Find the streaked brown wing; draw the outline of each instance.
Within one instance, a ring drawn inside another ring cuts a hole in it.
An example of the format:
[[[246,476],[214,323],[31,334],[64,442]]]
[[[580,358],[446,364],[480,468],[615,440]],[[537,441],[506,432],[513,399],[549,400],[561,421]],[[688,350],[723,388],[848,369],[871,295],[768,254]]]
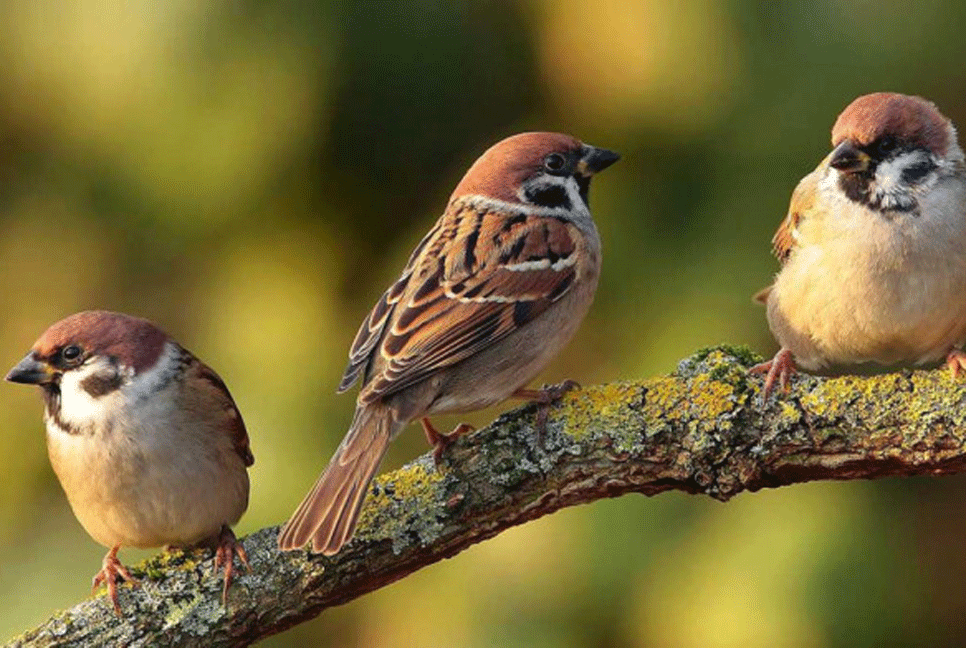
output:
[[[773,253],[779,261],[783,264],[787,261],[795,244],[795,232],[801,216],[797,213],[790,212],[782,222],[772,239]]]
[[[367,371],[374,349],[381,339],[397,303],[404,293],[424,249],[437,239],[444,220],[442,217],[414,249],[400,277],[381,297],[362,323],[350,349],[348,364],[336,393],[342,393],[351,387],[362,373],[364,383],[368,381]]]
[[[207,398],[215,400],[221,408],[221,413],[227,420],[227,426],[230,432],[234,449],[242,459],[245,466],[251,466],[255,461],[251,450],[249,437],[242,417],[226,385],[214,370],[192,356],[194,370],[203,385],[209,386]]]
[[[579,272],[578,248],[584,241],[574,226],[561,219],[474,209],[458,205],[438,223],[434,238],[426,244],[384,325],[383,339],[372,358],[373,374],[360,396],[361,402],[370,402],[403,389],[494,344],[542,313],[569,290]]]
[[[774,254],[783,265],[788,259],[798,242],[798,236],[799,228],[803,220],[814,207],[818,189],[817,185],[821,178],[823,165],[820,165],[817,169],[805,176],[796,187],[791,198],[788,213],[781,223],[772,240]]]

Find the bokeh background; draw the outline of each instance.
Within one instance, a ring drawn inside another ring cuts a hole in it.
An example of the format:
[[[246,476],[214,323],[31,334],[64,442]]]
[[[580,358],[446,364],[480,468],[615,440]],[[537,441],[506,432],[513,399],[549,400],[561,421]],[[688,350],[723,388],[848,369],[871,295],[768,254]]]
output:
[[[697,348],[721,342],[742,343],[765,355],[776,350],[760,311],[749,298],[776,270],[768,243],[797,181],[825,155],[833,118],[855,95],[880,89],[931,97],[955,122],[966,125],[966,4],[959,0],[800,0],[760,3],[747,0],[534,0],[374,2],[181,0],[129,2],[4,0],[0,13],[0,365],[13,366],[47,325],[71,312],[98,306],[153,318],[223,374],[247,420],[256,458],[251,506],[237,529],[243,534],[285,520],[327,460],[350,420],[354,397],[334,394],[356,326],[439,213],[462,172],[490,143],[517,131],[552,128],[623,153],[624,160],[596,180],[592,204],[606,250],[598,300],[577,338],[546,373],[547,381],[571,377],[586,384],[664,374]],[[696,496],[627,497],[569,510],[526,525],[264,643],[268,646],[451,647],[809,647],[966,645],[966,479],[922,479],[806,485],[741,496],[726,505]],[[36,391],[0,383],[0,637],[10,637],[83,598],[104,552],[77,525],[48,464]],[[426,450],[421,432],[400,437],[384,467],[390,469]],[[136,562],[148,553],[124,550],[122,559]],[[469,419],[484,424],[494,411]]]

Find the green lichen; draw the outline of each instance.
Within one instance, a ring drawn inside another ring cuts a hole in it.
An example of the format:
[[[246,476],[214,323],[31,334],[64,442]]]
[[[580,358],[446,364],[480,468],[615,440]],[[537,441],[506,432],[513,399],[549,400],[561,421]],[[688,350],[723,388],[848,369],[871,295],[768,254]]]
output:
[[[160,580],[173,570],[192,571],[202,562],[211,558],[211,551],[207,549],[184,550],[176,549],[167,550],[149,558],[132,568],[132,572],[144,574],[149,580]]]
[[[166,630],[181,625],[189,614],[196,610],[198,601],[196,596],[190,596],[186,597],[177,597],[169,599],[166,604],[162,624],[162,630]]]
[[[831,426],[826,427],[816,427],[811,429],[810,432],[811,436],[817,444],[822,445],[835,440],[841,440],[843,436],[842,430],[837,427]]]
[[[713,354],[718,354],[720,357],[729,356],[735,360],[741,365],[747,367],[761,362],[762,358],[748,347],[744,345],[740,345],[721,344],[715,346],[700,348],[689,359],[695,362],[700,362],[706,359]]]

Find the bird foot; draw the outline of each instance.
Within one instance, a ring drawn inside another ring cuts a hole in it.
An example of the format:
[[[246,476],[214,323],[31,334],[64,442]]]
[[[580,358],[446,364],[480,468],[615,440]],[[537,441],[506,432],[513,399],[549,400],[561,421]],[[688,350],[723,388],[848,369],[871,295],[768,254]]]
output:
[[[106,583],[110,599],[117,615],[121,617],[121,610],[118,598],[117,583],[119,577],[133,586],[137,586],[141,583],[131,575],[117,557],[120,545],[112,548],[105,556],[102,562],[102,569],[94,576],[92,584],[92,596],[101,584]]]
[[[783,348],[771,360],[755,365],[748,370],[748,374],[758,374],[765,373],[766,375],[762,391],[762,400],[766,401],[777,380],[780,385],[783,393],[788,391],[791,376],[797,373],[793,355],[791,351]]]
[[[946,363],[954,378],[957,378],[962,370],[966,370],[966,352],[958,349],[953,349],[947,354]]]
[[[446,449],[459,437],[465,434],[473,432],[476,428],[469,424],[465,423],[461,423],[454,428],[449,434],[442,434],[431,423],[428,418],[424,417],[420,421],[423,427],[428,443],[433,447],[433,454],[434,464],[438,470],[442,462],[442,456]]]
[[[535,428],[539,445],[543,448],[543,440],[549,415],[550,405],[561,398],[570,391],[581,388],[578,382],[571,380],[566,380],[558,384],[546,385],[539,389],[532,389],[522,388],[515,391],[512,396],[518,398],[525,399],[537,404],[537,418]]]
[[[214,560],[213,575],[217,575],[220,570],[224,569],[224,582],[222,596],[223,605],[227,608],[227,594],[235,572],[234,561],[236,556],[244,566],[247,573],[251,571],[246,551],[243,545],[239,542],[231,529],[227,525],[223,525],[218,537]]]

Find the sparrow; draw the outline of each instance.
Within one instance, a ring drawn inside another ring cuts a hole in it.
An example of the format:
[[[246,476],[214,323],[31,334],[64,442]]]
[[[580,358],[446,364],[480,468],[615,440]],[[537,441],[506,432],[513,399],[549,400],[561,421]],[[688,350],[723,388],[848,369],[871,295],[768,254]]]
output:
[[[244,422],[225,384],[217,374],[150,321],[107,311],[88,311],[72,315],[48,327],[25,358],[6,375],[7,381],[40,386],[45,406],[46,439],[50,461],[77,519],[95,541],[110,548],[92,586],[106,582],[115,613],[121,614],[117,591],[118,579],[138,584],[116,556],[121,546],[138,548],[207,546],[215,550],[215,573],[224,568],[223,602],[231,582],[235,555],[248,567],[246,552],[230,530],[247,508],[249,491],[247,468],[254,462]]]
[[[536,390],[524,389],[573,336],[593,301],[600,271],[601,243],[587,203],[591,177],[620,159],[617,153],[587,145],[568,135],[534,131],[510,137],[492,146],[472,165],[454,191],[442,216],[414,250],[399,279],[388,288],[363,322],[354,341],[339,393],[361,380],[353,422],[329,464],[280,533],[278,543],[283,551],[311,545],[311,551],[333,556],[351,538],[368,487],[391,440],[413,420],[420,419],[438,462],[441,450],[457,435],[473,430],[463,423],[449,435],[440,434],[428,420],[428,415],[479,410],[513,396],[550,403],[572,384]]]
[[[777,380],[785,388],[796,369],[833,374],[935,364],[944,359],[955,376],[966,366],[966,354],[961,350],[966,340],[966,167],[953,124],[930,102],[920,97],[882,92],[858,97],[840,114],[832,130],[832,151],[795,189],[787,215],[773,238],[774,251],[782,266],[773,284],[755,296],[766,305],[769,327],[782,347],[772,360],[751,368],[752,373],[767,373],[763,393],[766,397]]]

